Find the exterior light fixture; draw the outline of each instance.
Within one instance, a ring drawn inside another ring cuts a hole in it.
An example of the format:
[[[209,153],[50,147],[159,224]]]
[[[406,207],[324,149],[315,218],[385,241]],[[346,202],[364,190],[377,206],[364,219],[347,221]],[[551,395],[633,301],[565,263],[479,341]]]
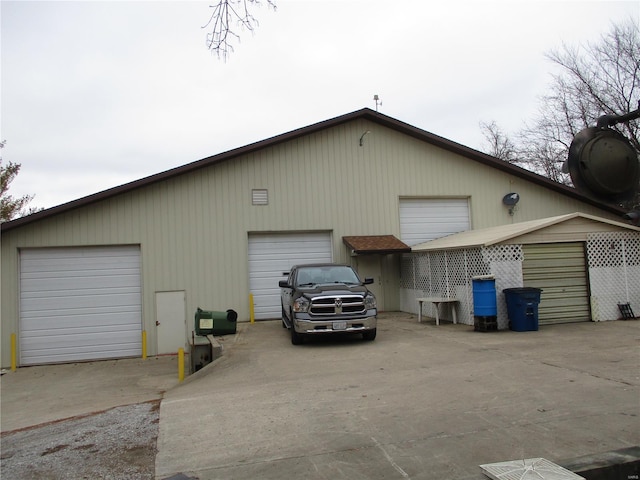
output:
[[[372,133],[368,130],[362,134],[362,135],[359,140],[359,145],[362,147],[364,143],[364,138],[367,134]]]

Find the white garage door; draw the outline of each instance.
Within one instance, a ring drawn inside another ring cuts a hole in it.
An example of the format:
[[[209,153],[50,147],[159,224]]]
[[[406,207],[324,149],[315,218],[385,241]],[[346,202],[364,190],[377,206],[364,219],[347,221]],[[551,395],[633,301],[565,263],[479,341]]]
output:
[[[253,295],[255,319],[266,319],[281,318],[280,290],[278,282],[287,278],[281,274],[289,270],[293,265],[307,263],[332,262],[331,234],[327,232],[314,233],[258,234],[249,234],[249,263],[250,291]]]
[[[464,198],[441,198],[437,199],[400,199],[400,220],[401,240],[408,245],[411,246],[470,229],[469,210],[468,200]]]
[[[20,252],[20,361],[22,365],[27,365],[141,356],[141,293],[140,250],[139,246],[114,246],[106,247],[30,249]]]

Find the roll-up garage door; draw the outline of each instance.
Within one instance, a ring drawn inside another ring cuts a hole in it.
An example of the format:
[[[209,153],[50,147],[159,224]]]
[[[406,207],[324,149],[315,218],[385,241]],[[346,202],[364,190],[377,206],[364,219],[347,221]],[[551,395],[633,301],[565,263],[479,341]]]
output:
[[[142,327],[140,249],[137,245],[100,247],[26,249],[20,252],[20,361],[22,365],[30,365],[140,356]]]
[[[277,282],[286,278],[282,273],[289,270],[293,265],[305,263],[319,263],[332,261],[331,235],[327,232],[313,233],[293,233],[249,234],[249,265],[250,291],[253,295],[255,319],[267,319],[280,318],[281,314],[280,289]]]
[[[411,246],[470,229],[469,210],[468,198],[432,198],[430,199],[401,199],[399,205],[401,240],[408,245]]]
[[[543,289],[538,310],[540,324],[550,324],[589,321],[591,319],[590,312],[588,284],[584,244],[580,242],[574,243],[564,243],[523,245],[524,258],[523,263],[523,283],[525,287],[534,287]]]

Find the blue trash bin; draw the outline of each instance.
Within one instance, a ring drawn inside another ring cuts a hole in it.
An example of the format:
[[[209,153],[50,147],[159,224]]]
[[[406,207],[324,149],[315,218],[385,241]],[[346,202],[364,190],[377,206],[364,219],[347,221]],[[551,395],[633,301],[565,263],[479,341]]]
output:
[[[495,282],[495,278],[492,276],[480,276],[476,277],[472,277],[473,308],[475,317],[488,317],[497,315],[497,306]]]
[[[512,288],[504,289],[505,298],[507,305],[508,316],[511,330],[520,332],[527,331],[537,331],[539,328],[538,307],[542,290],[538,288],[528,287]]]

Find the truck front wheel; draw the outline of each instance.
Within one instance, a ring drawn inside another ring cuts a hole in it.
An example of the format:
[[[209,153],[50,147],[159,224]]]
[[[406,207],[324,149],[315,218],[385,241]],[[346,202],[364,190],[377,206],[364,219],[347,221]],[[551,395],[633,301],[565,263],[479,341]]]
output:
[[[291,329],[291,343],[294,345],[300,345],[304,343],[304,338],[303,334],[296,332],[293,324],[292,322]]]
[[[372,341],[376,338],[377,330],[376,328],[363,332],[363,339],[367,341]]]

